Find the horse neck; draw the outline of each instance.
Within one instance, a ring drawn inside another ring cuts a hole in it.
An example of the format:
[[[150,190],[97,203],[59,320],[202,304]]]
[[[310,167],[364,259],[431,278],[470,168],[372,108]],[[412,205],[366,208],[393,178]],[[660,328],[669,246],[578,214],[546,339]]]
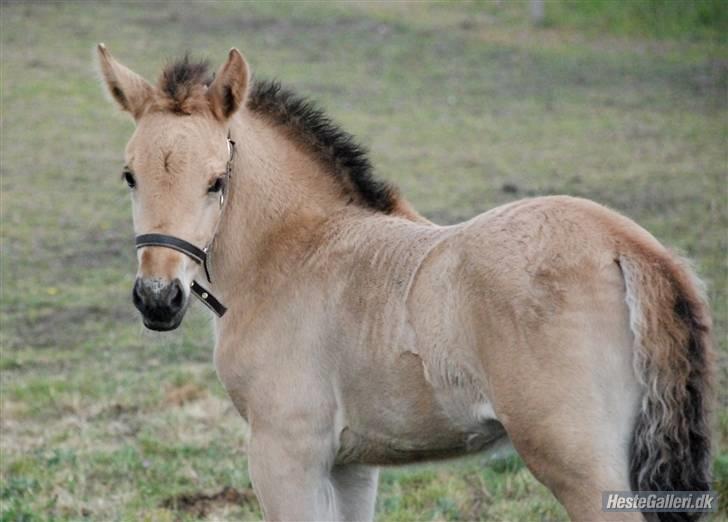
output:
[[[241,111],[231,122],[231,134],[236,150],[232,176],[230,181],[227,200],[211,253],[214,289],[223,296],[250,293],[255,285],[275,277],[275,273],[285,273],[286,266],[298,259],[321,225],[333,214],[342,211],[347,203],[339,188],[318,162],[298,147],[279,129],[245,111]]]

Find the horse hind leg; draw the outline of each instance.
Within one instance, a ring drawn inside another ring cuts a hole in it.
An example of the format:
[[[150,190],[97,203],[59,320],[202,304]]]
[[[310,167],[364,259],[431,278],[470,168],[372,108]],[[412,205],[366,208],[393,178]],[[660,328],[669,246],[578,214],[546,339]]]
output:
[[[534,424],[522,429],[512,425],[512,443],[536,478],[546,485],[565,508],[572,521],[645,521],[640,513],[616,512],[604,512],[602,504],[603,493],[607,491],[630,491],[628,456],[628,445],[616,435],[610,441],[596,430],[575,427],[571,419],[558,420],[554,418],[547,424]],[[539,433],[531,435],[522,435],[522,431]]]
[[[577,310],[549,332],[541,332],[519,349],[511,351],[498,372],[491,379],[497,416],[504,426],[515,448],[535,477],[547,486],[564,506],[572,520],[583,521],[605,520],[644,521],[640,513],[602,511],[602,493],[606,491],[630,491],[630,446],[641,393],[632,364],[632,342],[626,314],[594,314]],[[577,327],[592,324],[594,328]]]
[[[620,390],[622,406],[611,410],[590,396],[589,386],[572,386],[561,394],[554,394],[549,398],[559,406],[542,404],[548,400],[530,398],[522,404],[532,414],[530,418],[523,415],[506,416],[504,424],[514,447],[536,478],[546,485],[564,506],[572,520],[579,521],[609,520],[644,521],[640,513],[608,512],[602,511],[602,494],[606,491],[630,491],[629,468],[629,444],[632,434],[634,414],[638,406],[634,394]]]

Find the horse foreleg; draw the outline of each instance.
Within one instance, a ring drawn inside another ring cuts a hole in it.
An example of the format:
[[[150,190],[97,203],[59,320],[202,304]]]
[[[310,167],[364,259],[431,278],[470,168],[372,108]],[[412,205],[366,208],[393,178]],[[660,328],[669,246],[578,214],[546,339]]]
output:
[[[262,508],[265,520],[286,521],[292,520],[303,521],[323,521],[338,520],[336,492],[329,470],[332,457],[327,444],[313,434],[309,436],[299,433],[296,438],[286,437],[286,432],[262,431],[252,431],[249,443],[248,465],[252,484]]]

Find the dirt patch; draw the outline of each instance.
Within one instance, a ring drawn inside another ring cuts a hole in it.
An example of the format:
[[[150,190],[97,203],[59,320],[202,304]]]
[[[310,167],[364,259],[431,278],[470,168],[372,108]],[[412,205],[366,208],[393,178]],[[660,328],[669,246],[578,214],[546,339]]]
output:
[[[132,416],[137,414],[139,410],[139,406],[131,404],[130,405],[114,402],[93,413],[87,417],[91,420],[111,420],[123,417]]]
[[[192,493],[185,493],[163,500],[160,506],[167,509],[188,514],[198,518],[205,518],[212,512],[227,504],[230,505],[243,506],[247,504],[257,504],[257,500],[252,489],[248,488],[241,490],[228,486],[216,493],[208,494],[200,492]]]
[[[520,187],[517,184],[513,183],[505,183],[501,186],[501,190],[503,193],[510,194],[516,194],[520,191]]]
[[[136,315],[130,305],[118,303],[103,307],[97,305],[51,309],[46,309],[32,314],[22,313],[15,314],[15,318],[10,322],[15,330],[8,340],[10,348],[24,347],[43,348],[75,345],[85,329],[94,330],[96,323],[108,323],[112,317],[116,321],[132,322],[136,320]]]
[[[179,407],[185,404],[206,397],[206,390],[202,387],[194,383],[188,383],[183,385],[169,388],[166,393],[164,402],[165,404]]]

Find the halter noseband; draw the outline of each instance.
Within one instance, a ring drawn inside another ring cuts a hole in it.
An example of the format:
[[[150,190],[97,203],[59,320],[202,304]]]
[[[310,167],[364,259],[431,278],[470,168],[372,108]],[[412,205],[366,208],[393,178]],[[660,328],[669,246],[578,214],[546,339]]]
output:
[[[135,236],[135,244],[137,249],[149,246],[155,246],[169,248],[185,254],[196,263],[204,268],[205,274],[208,282],[212,283],[208,265],[208,250],[214,239],[214,235],[206,247],[201,249],[187,241],[171,235],[154,233]],[[190,286],[190,291],[219,317],[223,316],[228,309],[206,289],[196,281],[193,280]],[[227,139],[229,158],[226,165],[226,182],[224,186],[228,186],[232,171],[233,161],[235,153],[235,142],[230,139],[229,133]],[[224,188],[220,192],[220,207],[222,208],[224,201]]]

